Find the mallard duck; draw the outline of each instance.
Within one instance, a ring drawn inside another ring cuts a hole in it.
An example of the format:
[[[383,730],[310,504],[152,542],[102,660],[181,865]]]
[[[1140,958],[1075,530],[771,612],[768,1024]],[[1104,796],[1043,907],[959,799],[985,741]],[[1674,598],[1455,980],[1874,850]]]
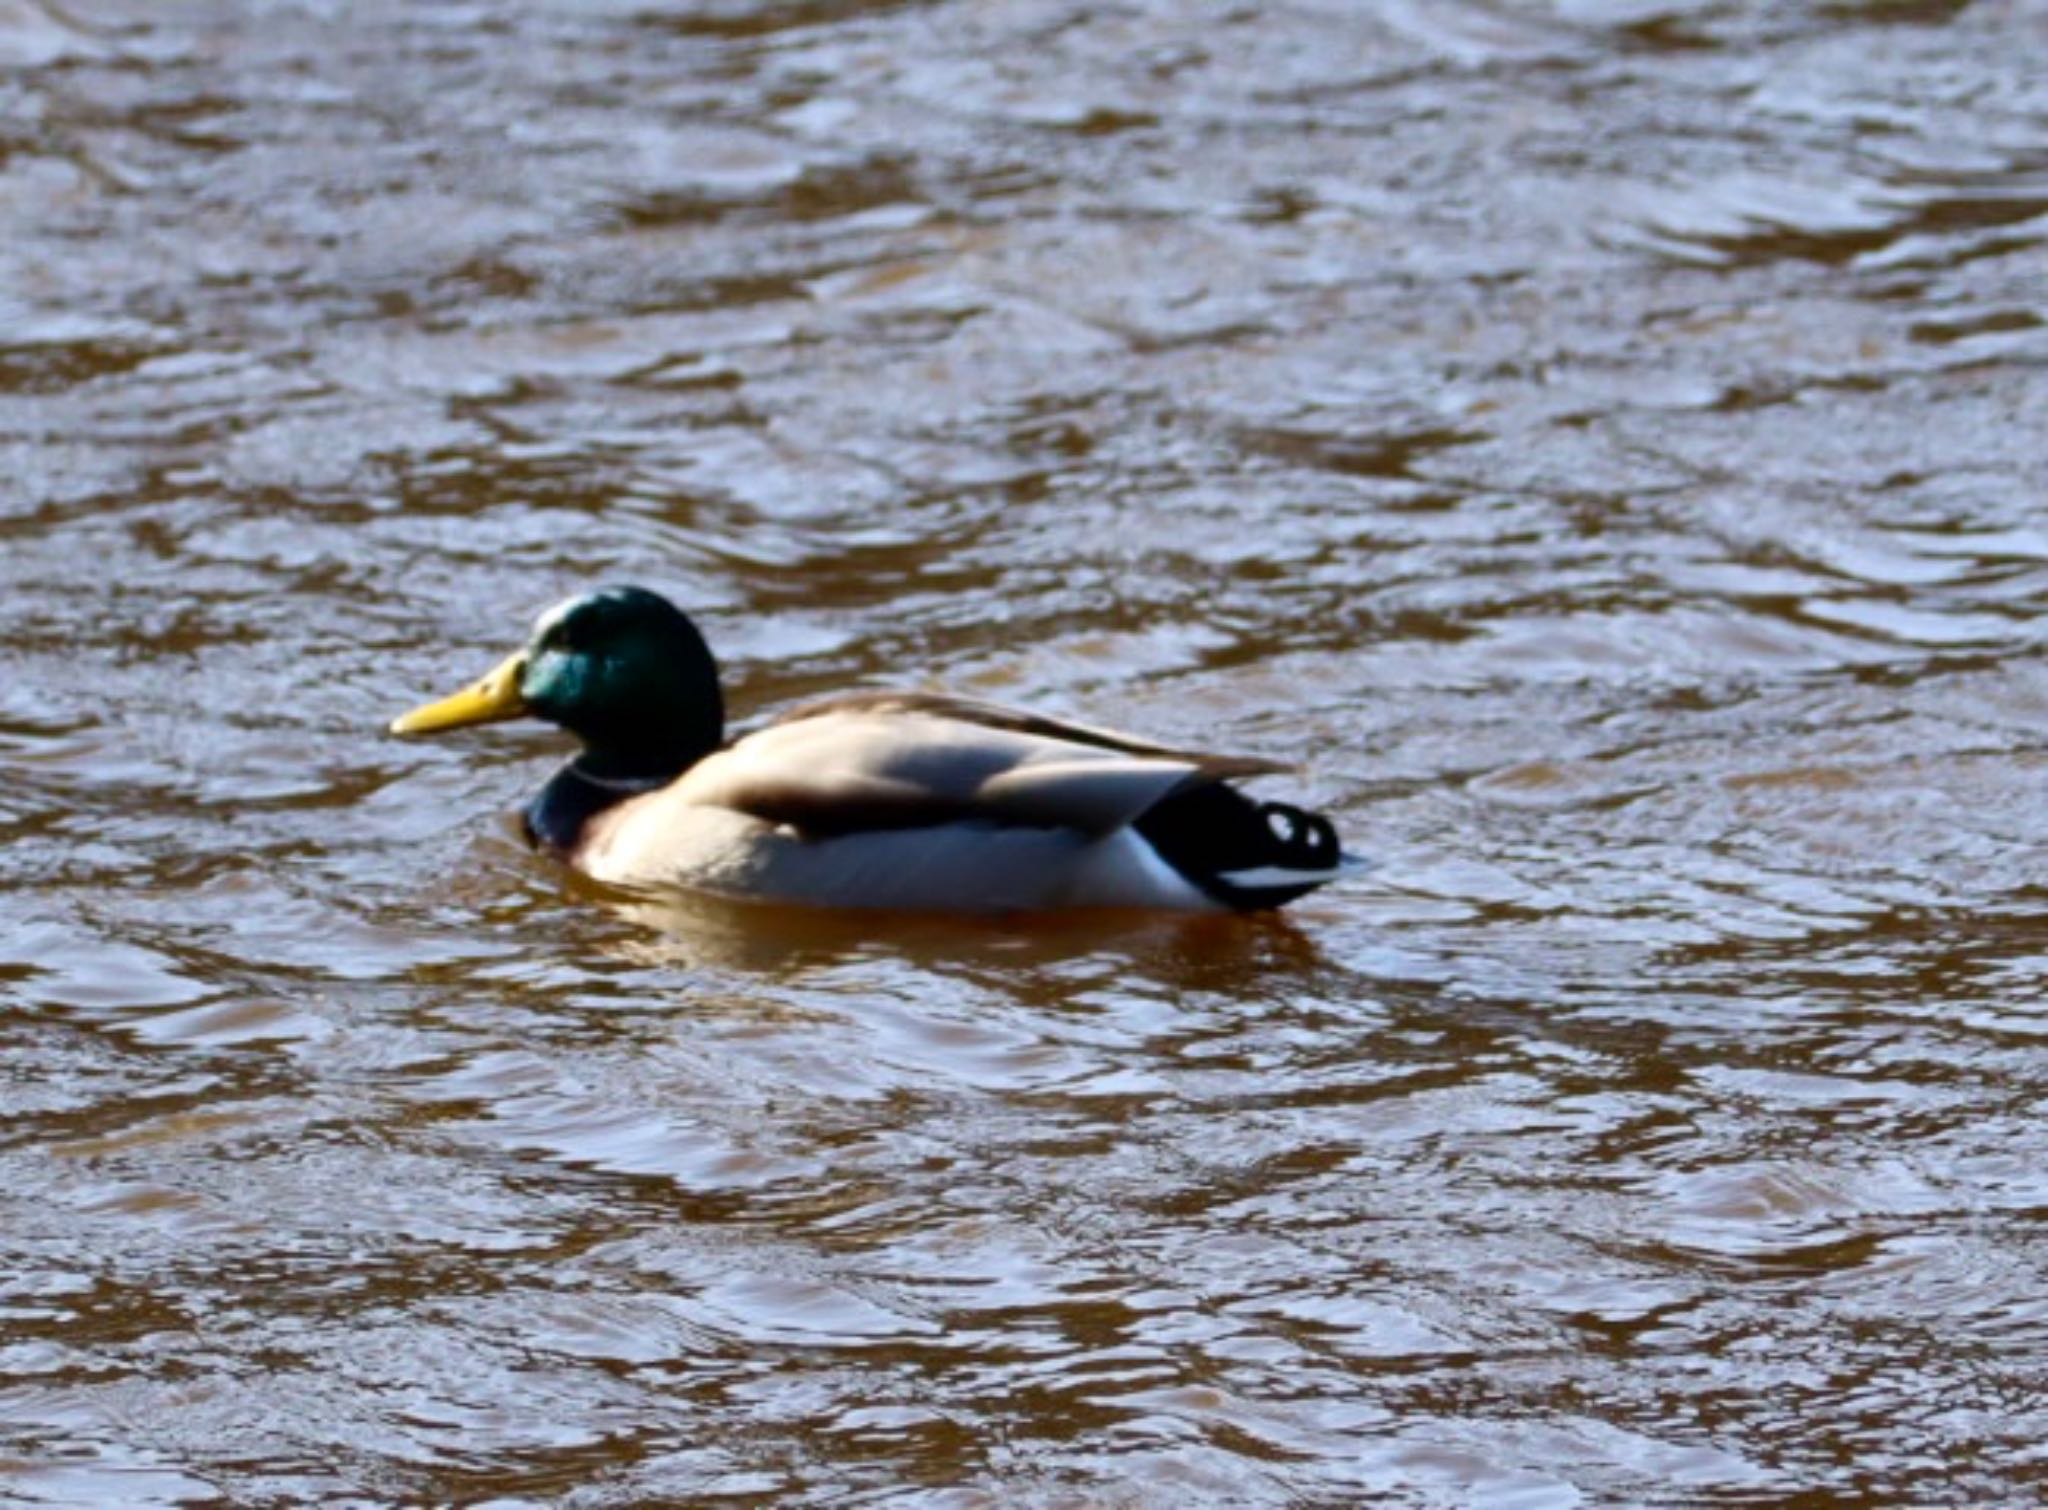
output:
[[[1335,878],[1348,862],[1329,819],[1283,803],[1254,801],[1229,783],[1285,769],[1267,760],[1176,750],[1117,733],[943,694],[870,691],[801,704],[728,744],[717,665],[694,623],[663,596],[637,587],[614,587],[570,599],[540,616],[526,645],[469,688],[405,714],[390,725],[394,734],[422,734],[530,715],[564,727],[585,748],[554,775],[523,813],[529,838],[597,880],[630,887],[678,887],[799,904],[984,911],[1118,906],[1255,910],[1280,906]]]

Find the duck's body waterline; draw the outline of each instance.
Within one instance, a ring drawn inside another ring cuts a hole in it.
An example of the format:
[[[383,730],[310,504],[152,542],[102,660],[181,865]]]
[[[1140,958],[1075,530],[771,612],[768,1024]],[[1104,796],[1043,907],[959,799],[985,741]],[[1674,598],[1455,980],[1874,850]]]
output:
[[[960,911],[1031,911],[1085,906],[1250,910],[1280,905],[1334,878],[1347,862],[1326,819],[1280,803],[1254,803],[1227,781],[1280,769],[1266,761],[1169,749],[1127,736],[976,702],[925,694],[864,693],[799,707],[727,746],[710,652],[681,612],[651,592],[623,587],[576,598],[544,614],[529,645],[472,688],[396,721],[397,733],[426,732],[531,713],[583,737],[587,750],[558,774],[527,809],[528,834],[594,879],[638,888],[676,887],[799,904]]]
[[[639,810],[629,803],[600,817],[572,863],[594,879],[634,890],[675,886],[741,899],[769,899],[794,905],[955,912],[1034,912],[1086,907],[1219,910],[1223,907],[1176,874],[1131,830],[1093,838],[1070,830],[965,822],[934,829],[891,830],[818,838],[732,810],[692,810],[686,828],[662,832],[650,843]]]

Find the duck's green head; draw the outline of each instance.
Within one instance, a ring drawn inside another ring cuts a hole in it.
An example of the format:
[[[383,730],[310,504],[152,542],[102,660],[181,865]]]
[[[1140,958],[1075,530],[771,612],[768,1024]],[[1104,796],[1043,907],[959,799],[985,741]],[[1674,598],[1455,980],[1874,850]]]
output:
[[[550,721],[579,736],[594,754],[627,768],[680,769],[716,748],[723,738],[723,708],[715,664],[699,632],[685,614],[660,595],[637,587],[612,587],[567,600],[540,616],[526,645],[469,688],[405,714],[390,725],[396,734],[420,734],[526,716]]]

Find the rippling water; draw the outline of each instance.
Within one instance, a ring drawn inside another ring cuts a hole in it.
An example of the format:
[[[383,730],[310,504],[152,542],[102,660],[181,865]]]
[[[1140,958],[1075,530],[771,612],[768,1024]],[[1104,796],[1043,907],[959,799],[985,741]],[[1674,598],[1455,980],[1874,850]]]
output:
[[[2032,0],[1259,0],[1239,7],[1028,0],[0,4],[0,1496],[73,1504],[1141,1504],[2022,1503],[2047,1483],[2046,830],[2048,10]],[[1271,920],[1074,921],[1047,929],[616,905],[523,852],[503,816],[559,754],[539,729],[416,748],[380,735],[390,714],[481,670],[556,596],[620,578],[664,587],[699,611],[746,710],[857,682],[929,683],[1286,759],[1379,869]]]

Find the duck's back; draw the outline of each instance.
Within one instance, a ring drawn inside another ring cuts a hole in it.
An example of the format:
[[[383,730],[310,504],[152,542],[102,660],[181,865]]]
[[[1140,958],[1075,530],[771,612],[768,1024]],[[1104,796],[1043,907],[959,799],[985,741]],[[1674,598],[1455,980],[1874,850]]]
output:
[[[1335,842],[1324,820],[1299,815],[1329,836],[1328,853],[1281,851],[1261,807],[1224,784],[1223,777],[1276,770],[1269,762],[1170,749],[1104,731],[975,703],[923,694],[869,694],[801,707],[700,762],[669,787],[629,799],[594,817],[571,859],[598,879],[629,885],[675,885],[803,903],[978,911],[1094,906],[1201,908],[1275,905],[1335,875]]]

